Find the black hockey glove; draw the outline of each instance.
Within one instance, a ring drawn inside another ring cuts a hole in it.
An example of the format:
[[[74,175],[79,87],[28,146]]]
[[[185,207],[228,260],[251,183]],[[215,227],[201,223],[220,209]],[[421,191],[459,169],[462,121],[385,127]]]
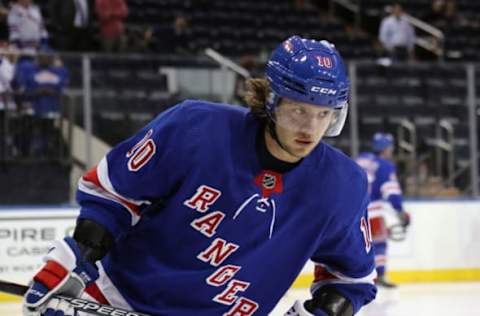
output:
[[[397,215],[400,222],[400,225],[406,228],[410,225],[410,221],[411,222],[409,213],[408,213],[405,211],[400,211],[402,212],[398,212]]]

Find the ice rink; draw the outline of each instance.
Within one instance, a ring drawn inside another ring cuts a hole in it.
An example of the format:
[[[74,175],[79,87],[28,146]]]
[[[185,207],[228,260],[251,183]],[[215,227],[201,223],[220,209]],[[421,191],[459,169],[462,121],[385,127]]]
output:
[[[401,285],[398,289],[392,290],[380,290],[376,300],[361,311],[357,316],[467,316],[480,315],[480,282],[472,282],[470,283],[445,283],[423,284]],[[270,315],[273,316],[281,316],[293,303],[297,299],[304,299],[309,296],[307,289],[289,291]],[[19,303],[5,303],[0,303],[0,316],[17,316],[21,315]]]
[[[472,282],[468,283],[440,283],[401,285],[398,289],[390,290],[380,289],[376,300],[364,308],[356,316],[467,316],[480,315],[480,282]],[[281,316],[286,309],[298,298],[305,298],[308,294],[308,290],[292,290],[286,295],[275,309],[270,315],[275,316]]]

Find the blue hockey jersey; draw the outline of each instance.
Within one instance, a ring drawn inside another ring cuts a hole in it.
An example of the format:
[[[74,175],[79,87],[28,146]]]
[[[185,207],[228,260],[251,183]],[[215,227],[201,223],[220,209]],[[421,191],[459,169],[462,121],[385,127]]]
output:
[[[370,152],[363,152],[356,159],[356,161],[364,170],[366,172],[369,184],[369,189],[371,196],[371,202],[374,203],[378,201],[388,201],[395,210],[399,211],[403,211],[402,200],[402,191],[397,178],[395,165],[390,161]]]
[[[79,218],[93,220],[105,226],[116,238],[115,248],[101,261],[101,272],[106,272],[99,285],[109,302],[153,315],[209,316],[214,315],[267,315],[290,287],[309,258],[317,264],[314,291],[325,285],[333,286],[351,301],[356,311],[375,297],[376,289],[373,282],[375,275],[373,254],[366,212],[368,202],[367,181],[363,172],[352,160],[323,142],[295,168],[283,174],[262,169],[255,151],[255,142],[261,125],[248,110],[240,107],[196,101],[186,101],[162,113],[134,136],[114,147],[101,162],[80,180],[77,196],[81,209]]]

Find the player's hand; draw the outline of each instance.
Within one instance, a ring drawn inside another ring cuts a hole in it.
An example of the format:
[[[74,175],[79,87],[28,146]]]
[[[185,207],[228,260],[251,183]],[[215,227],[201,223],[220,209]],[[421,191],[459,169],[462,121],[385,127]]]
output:
[[[54,242],[49,252],[43,259],[46,263],[43,267],[34,277],[30,287],[24,297],[23,308],[23,312],[24,316],[74,316],[75,312],[68,302],[58,299],[51,299],[54,294],[62,294],[74,297],[79,297],[87,286],[94,282],[98,277],[98,272],[94,266],[83,258],[79,246],[73,238],[68,237],[63,240]]]
[[[410,219],[410,215],[406,211],[402,211],[397,213],[401,226],[405,228],[409,226],[411,221]]]
[[[307,310],[304,305],[304,302],[297,300],[294,304],[284,315],[285,316],[328,316],[327,314],[320,310],[315,310],[313,314]]]
[[[33,310],[26,310],[24,307],[24,316],[77,316],[78,314],[74,309],[70,303],[61,299],[53,298],[48,301],[48,303],[44,304],[41,308]]]

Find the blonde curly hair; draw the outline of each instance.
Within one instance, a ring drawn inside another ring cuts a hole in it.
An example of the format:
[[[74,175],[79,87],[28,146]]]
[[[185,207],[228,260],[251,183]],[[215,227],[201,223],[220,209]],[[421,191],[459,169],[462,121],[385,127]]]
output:
[[[247,105],[250,109],[253,114],[264,123],[267,121],[268,117],[267,109],[266,108],[267,100],[271,91],[270,85],[268,81],[262,78],[254,78],[246,80],[246,93],[244,99]]]

